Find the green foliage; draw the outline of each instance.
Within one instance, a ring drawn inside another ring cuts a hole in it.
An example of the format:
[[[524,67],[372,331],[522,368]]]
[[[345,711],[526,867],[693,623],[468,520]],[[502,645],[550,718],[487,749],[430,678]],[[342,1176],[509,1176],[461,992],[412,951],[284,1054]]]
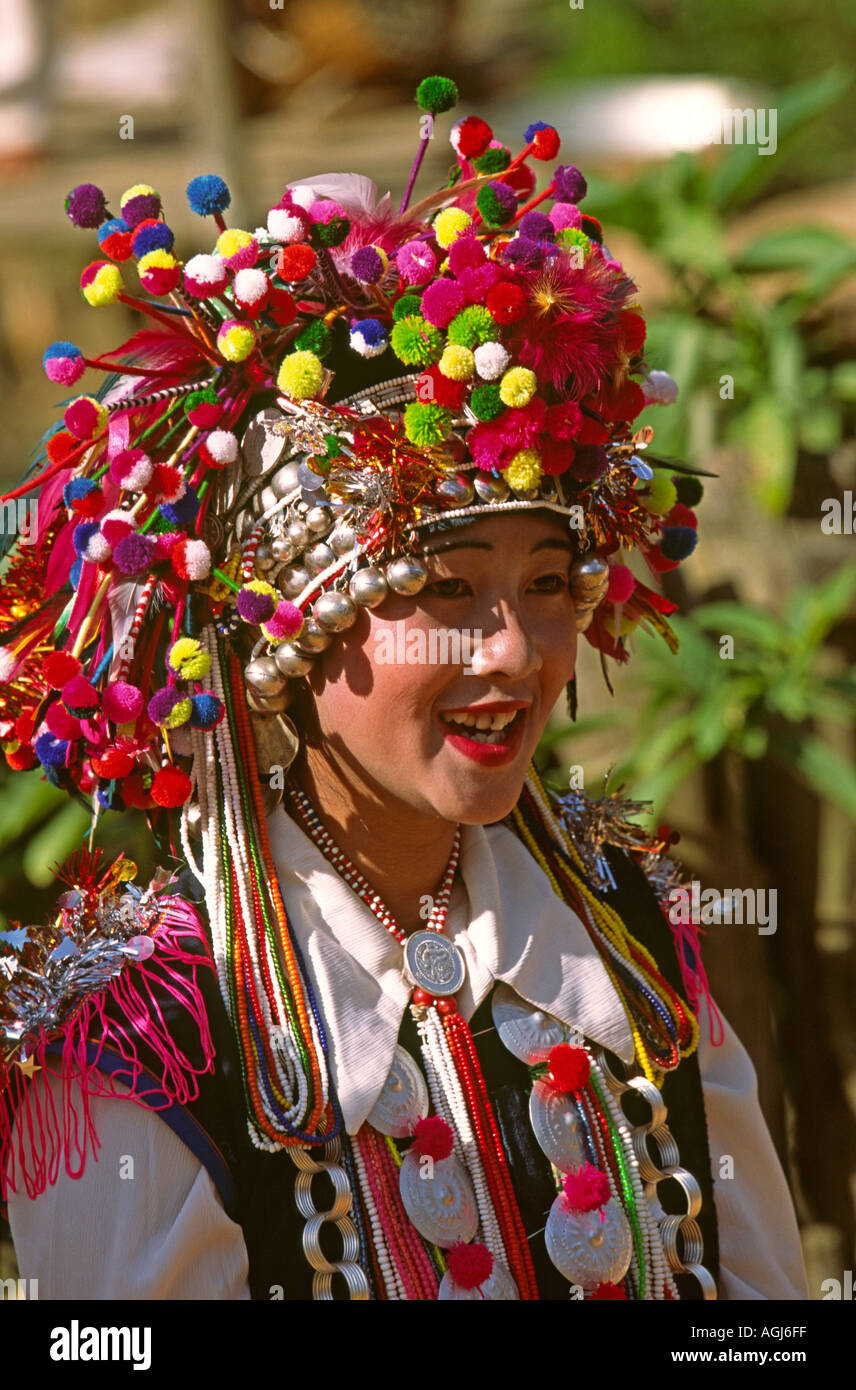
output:
[[[682,645],[674,657],[657,637],[640,636],[641,681],[647,696],[643,711],[634,714],[631,745],[611,780],[630,784],[634,797],[653,801],[658,815],[674,791],[692,772],[727,748],[750,761],[767,755],[783,763],[819,797],[834,803],[856,820],[856,769],[813,728],[818,720],[851,728],[856,718],[856,671],[839,674],[824,643],[834,628],[851,611],[856,595],[856,565],[846,564],[817,585],[799,586],[788,598],[779,617],[737,601],[711,603],[698,607],[689,618],[671,620]],[[733,638],[733,658],[721,655],[724,636]],[[554,740],[571,733],[567,726],[553,732]]]

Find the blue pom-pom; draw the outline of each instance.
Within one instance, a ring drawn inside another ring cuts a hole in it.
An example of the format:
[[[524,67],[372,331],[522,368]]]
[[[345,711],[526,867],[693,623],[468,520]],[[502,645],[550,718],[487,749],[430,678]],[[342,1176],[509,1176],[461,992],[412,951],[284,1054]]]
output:
[[[687,526],[665,527],[659,549],[665,558],[672,561],[679,562],[688,557],[696,547],[697,541],[697,532],[693,527]]]
[[[202,216],[223,212],[230,205],[231,197],[228,187],[223,179],[215,175],[205,175],[193,178],[187,186],[187,197],[192,211]]]
[[[96,489],[97,485],[91,478],[78,477],[69,481],[63,488],[63,503],[68,509],[74,501],[84,497],[91,491]]]
[[[78,557],[72,564],[69,573],[69,581],[72,588],[76,589],[79,583],[82,570],[83,562],[82,558]]]
[[[81,523],[75,527],[73,534],[73,543],[78,556],[82,557],[91,539],[99,530],[99,524],[93,520]]]
[[[34,745],[34,750],[39,761],[45,769],[51,767],[55,768],[64,767],[69,749],[69,741],[58,738],[47,731],[39,735]]]
[[[383,324],[375,318],[366,318],[355,323],[351,326],[349,341],[351,348],[362,356],[369,358],[377,356],[384,352],[388,344],[387,332]]]
[[[528,126],[524,133],[524,142],[527,144],[531,143],[536,133],[540,131],[553,128],[552,124],[541,121],[536,121]]]
[[[159,510],[162,517],[170,523],[182,526],[193,523],[196,519],[200,504],[198,496],[192,488],[188,488],[182,497],[174,502],[161,504]]]
[[[222,710],[222,704],[218,697],[209,692],[201,692],[191,697],[192,711],[189,721],[190,727],[206,730],[212,729],[219,722]]]
[[[79,358],[83,355],[80,348],[73,343],[63,340],[57,340],[50,344],[43,353],[42,363],[43,367],[51,360],[59,358]]]
[[[126,233],[131,230],[123,218],[112,218],[101,225],[98,230],[97,235],[98,244],[101,245],[114,234]]]
[[[171,251],[174,244],[174,234],[169,226],[161,221],[155,225],[141,227],[134,236],[132,246],[134,257],[141,258],[153,250],[162,250]]]

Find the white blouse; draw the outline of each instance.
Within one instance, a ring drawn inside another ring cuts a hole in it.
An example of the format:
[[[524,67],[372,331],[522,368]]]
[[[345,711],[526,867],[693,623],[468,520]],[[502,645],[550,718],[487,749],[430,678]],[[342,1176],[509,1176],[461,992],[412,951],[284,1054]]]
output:
[[[248,1299],[247,1253],[241,1228],[227,1216],[206,1169],[154,1112],[106,1098],[92,1101],[92,1115],[100,1143],[97,1162],[90,1157],[82,1177],[71,1180],[62,1168],[57,1183],[34,1201],[22,1191],[9,1196],[9,1216],[21,1277],[39,1279],[39,1299]],[[625,1012],[581,920],[560,899],[518,838],[503,825],[463,827],[460,869],[449,904],[446,931],[465,954],[468,978],[457,999],[461,1014],[469,1020],[496,980],[630,1062],[634,1050]],[[268,819],[271,847],[286,908],[325,1020],[332,1074],[348,1133],[355,1133],[373,1107],[388,1073],[411,988],[403,981],[401,947],[341,879],[302,829],[280,809]],[[751,1060],[726,1022],[722,1046],[710,1045],[707,1013],[702,1010],[698,1058],[703,1083],[720,1243],[720,1296],[727,1299],[803,1299],[807,1297],[798,1232],[789,1191],[758,1103],[756,1077]],[[128,1154],[134,1158],[134,1178],[122,1178]]]

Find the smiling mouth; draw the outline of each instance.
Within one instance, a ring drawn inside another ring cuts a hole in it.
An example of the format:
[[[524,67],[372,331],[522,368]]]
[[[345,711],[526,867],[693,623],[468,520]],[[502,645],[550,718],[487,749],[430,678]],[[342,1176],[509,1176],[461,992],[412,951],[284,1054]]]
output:
[[[441,719],[451,732],[480,743],[495,745],[508,743],[516,729],[517,721],[525,717],[525,711],[519,710],[480,714],[460,712],[440,715]]]

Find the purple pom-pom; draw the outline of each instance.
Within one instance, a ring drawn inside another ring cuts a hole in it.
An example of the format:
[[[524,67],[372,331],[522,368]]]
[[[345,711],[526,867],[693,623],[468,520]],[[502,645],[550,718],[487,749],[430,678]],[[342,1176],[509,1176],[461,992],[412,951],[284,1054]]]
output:
[[[167,720],[175,705],[185,698],[176,687],[165,687],[155,692],[150,699],[147,706],[147,713],[153,723],[161,725]]]
[[[382,277],[386,268],[385,261],[374,246],[366,246],[356,250],[351,259],[351,272],[354,278],[364,284],[377,284]]]
[[[122,217],[130,229],[134,229],[143,221],[150,218],[157,219],[161,211],[161,198],[156,194],[138,194],[125,202],[122,206]]]
[[[504,260],[512,264],[535,266],[540,265],[544,258],[544,249],[539,243],[523,236],[517,236],[505,246],[503,254]]]
[[[519,231],[520,235],[536,242],[545,240],[550,241],[555,240],[555,230],[549,216],[537,211],[531,211],[523,216],[519,224]]]
[[[156,542],[153,537],[137,532],[132,532],[119,540],[113,552],[113,556],[116,567],[125,574],[136,574],[150,567],[156,550]]]
[[[140,227],[133,238],[132,249],[135,257],[140,258],[154,250],[162,250],[171,251],[174,244],[174,234],[169,226],[163,222],[154,222]]]
[[[94,184],[82,184],[75,187],[67,196],[64,204],[66,213],[74,225],[84,229],[97,229],[105,219],[107,204],[103,191]]]
[[[265,622],[276,610],[276,601],[271,595],[248,588],[244,588],[238,593],[237,606],[239,616],[245,621],[253,625]]]
[[[587,182],[579,169],[572,165],[563,165],[556,168],[554,175],[556,200],[574,204],[582,200],[587,191]]]

